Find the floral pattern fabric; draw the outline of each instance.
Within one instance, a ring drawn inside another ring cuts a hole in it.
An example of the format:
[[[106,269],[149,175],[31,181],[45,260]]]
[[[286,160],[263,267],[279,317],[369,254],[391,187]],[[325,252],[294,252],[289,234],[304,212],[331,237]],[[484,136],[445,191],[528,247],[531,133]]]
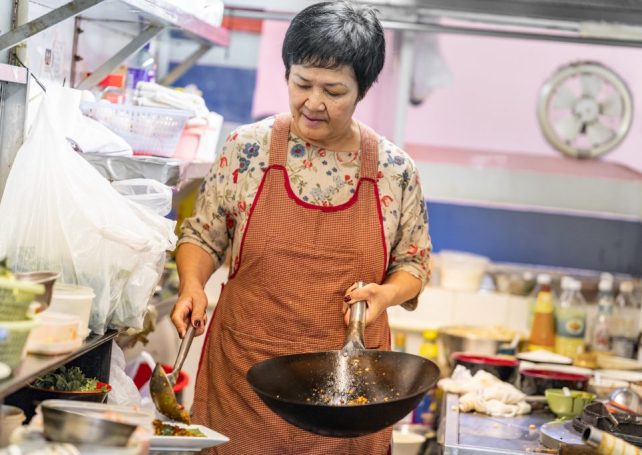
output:
[[[203,182],[193,215],[182,223],[180,243],[194,243],[211,254],[217,267],[221,265],[227,249],[231,246],[232,261],[230,274],[238,267],[241,242],[253,202],[265,171],[269,164],[269,147],[274,116],[257,123],[242,126],[228,136],[216,162]],[[424,286],[429,278],[428,260],[431,249],[426,208],[417,171],[413,162],[406,153],[384,138],[379,139],[379,168],[377,178],[383,218],[387,250],[390,255],[388,262],[388,273],[404,270],[419,278]],[[291,186],[297,197],[308,203],[321,206],[337,206],[350,199],[358,184],[360,163],[359,152],[333,152],[305,142],[290,132],[286,167]]]

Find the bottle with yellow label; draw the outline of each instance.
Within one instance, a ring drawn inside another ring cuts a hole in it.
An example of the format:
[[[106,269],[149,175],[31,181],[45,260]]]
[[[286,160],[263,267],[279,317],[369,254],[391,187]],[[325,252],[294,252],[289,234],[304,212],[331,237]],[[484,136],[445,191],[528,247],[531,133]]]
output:
[[[556,325],[555,352],[562,355],[573,358],[579,353],[583,351],[585,341],[586,329],[586,303],[581,293],[581,284],[579,281],[566,276],[562,283],[562,291],[555,315]]]
[[[551,279],[549,275],[542,274],[538,276],[539,291],[536,298],[534,313],[532,322],[528,349],[532,351],[541,350],[553,351],[555,346],[554,295],[551,288]]]

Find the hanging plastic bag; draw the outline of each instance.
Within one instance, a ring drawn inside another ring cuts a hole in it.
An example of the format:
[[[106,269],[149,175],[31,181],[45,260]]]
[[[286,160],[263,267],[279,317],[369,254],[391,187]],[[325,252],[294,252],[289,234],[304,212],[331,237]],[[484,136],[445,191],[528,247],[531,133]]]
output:
[[[121,194],[131,201],[151,210],[158,215],[163,216],[168,215],[172,208],[172,197],[173,193],[171,188],[155,180],[149,179],[130,179],[111,182],[112,186]]]
[[[66,139],[78,120],[80,91],[51,87],[48,91],[26,140],[16,156],[0,205],[0,257],[6,256],[13,268],[20,271],[48,270],[61,272],[60,282],[84,285],[94,289],[96,296],[92,308],[89,326],[95,332],[101,335],[108,326],[141,328],[148,301],[161,275],[166,251],[174,248],[176,239],[174,232],[175,222],[159,216],[129,201],[117,192],[105,178],[71,148]]]

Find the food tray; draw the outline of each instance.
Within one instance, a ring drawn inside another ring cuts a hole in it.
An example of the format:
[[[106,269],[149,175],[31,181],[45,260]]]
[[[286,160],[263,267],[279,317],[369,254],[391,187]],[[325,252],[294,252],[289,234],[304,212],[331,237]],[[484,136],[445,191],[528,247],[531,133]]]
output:
[[[186,122],[193,115],[190,111],[117,104],[105,102],[82,102],[79,107],[83,113],[99,122],[124,139],[132,148],[135,152],[167,157],[173,157]]]

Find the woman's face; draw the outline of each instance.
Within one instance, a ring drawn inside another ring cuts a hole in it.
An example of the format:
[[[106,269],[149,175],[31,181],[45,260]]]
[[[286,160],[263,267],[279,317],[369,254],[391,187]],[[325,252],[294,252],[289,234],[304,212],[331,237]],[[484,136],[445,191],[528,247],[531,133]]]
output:
[[[328,69],[302,65],[291,65],[288,81],[288,88],[290,107],[293,118],[293,131],[304,140],[326,148],[332,149],[332,145],[343,144],[352,137],[352,116],[356,107],[358,92],[358,84],[352,67],[344,65],[334,69]]]

